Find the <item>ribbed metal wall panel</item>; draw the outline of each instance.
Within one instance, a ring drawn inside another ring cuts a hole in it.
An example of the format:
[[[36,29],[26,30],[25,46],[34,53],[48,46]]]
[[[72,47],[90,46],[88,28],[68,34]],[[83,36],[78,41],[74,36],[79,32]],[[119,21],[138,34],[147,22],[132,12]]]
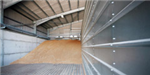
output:
[[[150,2],[146,1],[147,2],[139,1],[100,1],[95,0],[91,1],[86,1],[86,6],[83,24],[82,29],[82,53],[84,61],[84,67],[86,71],[87,74],[88,72],[87,70],[90,70],[93,75],[149,75],[150,73],[150,66],[149,68],[150,60],[150,53],[149,49],[150,41],[150,36],[148,32],[150,32],[150,20],[149,22],[150,11],[149,6],[150,8]],[[87,69],[87,67],[90,67],[90,69]],[[88,74],[86,75],[90,75],[92,74]]]

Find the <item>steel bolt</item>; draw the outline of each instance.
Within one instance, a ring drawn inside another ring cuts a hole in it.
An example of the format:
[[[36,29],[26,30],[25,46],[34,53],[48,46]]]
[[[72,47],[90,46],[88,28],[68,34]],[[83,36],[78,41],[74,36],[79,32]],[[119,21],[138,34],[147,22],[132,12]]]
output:
[[[115,50],[112,51],[115,52]]]
[[[113,38],[114,41],[116,38]]]
[[[114,71],[112,68],[111,71]]]
[[[112,21],[112,19],[109,20]]]
[[[113,44],[110,44],[110,46],[113,46]]]
[[[114,28],[116,26],[113,25],[112,27]]]
[[[113,16],[116,14],[112,13]]]
[[[114,4],[114,1],[110,2],[113,4]]]
[[[113,63],[114,66],[116,63]]]

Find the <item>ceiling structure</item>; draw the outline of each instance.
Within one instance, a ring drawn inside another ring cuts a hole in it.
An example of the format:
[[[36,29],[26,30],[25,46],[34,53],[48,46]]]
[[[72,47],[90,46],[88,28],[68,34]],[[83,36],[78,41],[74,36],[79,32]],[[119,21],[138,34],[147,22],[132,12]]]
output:
[[[48,28],[52,28],[57,26],[62,25],[69,23],[71,23],[75,21],[78,21],[83,19],[85,3],[85,0],[38,0],[30,1],[12,0],[12,3],[10,0],[9,3],[5,1],[4,2],[4,9],[9,8],[10,5],[11,7],[11,9],[15,10],[17,13],[22,15],[28,19],[32,21],[34,21],[32,22],[38,25],[36,26],[41,26],[47,29]],[[14,4],[16,5],[13,5]],[[12,5],[14,6],[11,6]],[[47,19],[48,18],[50,19]],[[44,20],[45,19],[47,20]]]

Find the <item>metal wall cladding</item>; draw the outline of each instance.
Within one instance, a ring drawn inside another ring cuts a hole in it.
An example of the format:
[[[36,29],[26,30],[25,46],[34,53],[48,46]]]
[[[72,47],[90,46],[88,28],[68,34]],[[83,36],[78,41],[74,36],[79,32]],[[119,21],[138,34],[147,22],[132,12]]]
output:
[[[150,24],[149,26],[150,22],[148,20],[150,19],[149,15],[150,16],[149,12],[150,14],[150,8],[147,7],[150,7],[150,2],[145,2],[130,12],[126,15],[122,17],[122,18],[113,24],[114,26],[115,24],[114,33],[114,37],[116,38],[115,42],[123,41],[134,40],[143,39],[150,38],[150,36],[148,32],[150,32]]]
[[[150,73],[150,65],[149,67],[150,61],[149,62],[150,58],[149,56],[150,54],[149,48],[150,49],[149,47],[122,47],[120,48],[113,48],[117,51],[114,53],[114,60],[116,64],[114,67],[115,67],[128,75],[149,75]]]
[[[92,17],[88,25],[89,27],[85,30],[88,31],[89,31],[91,27],[92,25],[93,27],[93,24],[95,21],[97,17],[100,17],[96,14],[98,14],[102,12],[101,10],[103,9],[99,7],[105,6],[103,5],[107,3],[107,1],[101,1],[103,2],[97,1],[96,4],[97,2],[97,7],[95,4],[96,8],[94,9],[93,10],[93,14],[92,12],[93,19]],[[94,13],[94,11],[95,11],[95,12]],[[87,32],[86,31],[86,33],[87,33]]]
[[[87,42],[89,45],[101,44],[106,43],[111,43],[112,41],[112,27],[111,26],[102,31],[98,34],[92,38]]]
[[[83,56],[83,58],[82,56],[85,68],[86,75],[96,75],[96,73],[86,58]]]
[[[94,26],[90,33],[89,34],[89,35],[93,35],[91,34],[94,33],[101,27],[109,21],[113,16],[111,15],[113,7],[113,5],[109,3],[109,4],[106,8],[102,13],[102,14],[99,18],[97,22]]]
[[[85,55],[90,61],[96,69],[101,75],[111,75],[116,74],[110,70],[112,69],[107,68],[107,67],[96,60],[90,56],[85,53]],[[92,71],[93,75],[98,75],[98,73],[92,68],[90,62],[88,66],[90,66],[90,68]],[[88,62],[88,61],[87,60],[87,62]]]
[[[6,9],[4,12],[4,16],[8,17],[23,23],[25,24],[32,23],[32,21],[19,14],[13,10],[11,9]],[[10,24],[12,23],[8,23],[6,24]]]
[[[100,59],[103,61],[104,61],[110,65],[112,65],[114,61],[114,56],[113,58],[114,54],[112,48],[93,48],[92,51],[93,49],[94,56],[98,57]]]
[[[100,28],[102,28],[103,25],[105,25],[107,22],[109,22],[111,19],[115,14],[119,13],[119,11],[121,11],[123,8],[125,8],[125,6],[127,6],[130,3],[130,1],[116,1],[113,3],[109,1],[110,2],[102,1],[101,3],[103,3],[103,4],[100,4],[100,3],[97,6],[95,13],[94,13],[95,15],[94,14],[90,23],[89,26],[91,25],[92,26],[94,24],[96,18],[99,17],[95,24],[92,28],[90,27],[87,28],[87,31],[89,31],[90,30],[89,34],[88,34],[86,39],[88,39],[88,37],[89,37],[94,34],[97,30],[99,30]],[[102,5],[103,5],[103,9],[98,7],[102,7]],[[105,4],[105,8],[104,8],[104,4]],[[99,16],[99,14],[102,14]],[[97,12],[99,12],[98,14]],[[90,28],[92,29],[90,30]],[[94,20],[92,21],[92,20]]]
[[[119,11],[129,7],[126,6],[132,5],[133,2],[129,1],[113,1],[115,2],[110,2],[104,11],[101,16],[99,16],[97,21],[95,22],[97,23],[92,26],[92,21],[94,23],[91,19],[89,24],[91,25],[86,28],[85,29],[82,33],[82,46],[83,52],[90,61],[94,66],[99,73],[103,75],[122,75],[120,74],[115,72],[98,60],[98,59],[102,61],[108,65],[127,75],[149,75],[150,73],[150,65],[149,67],[150,61],[150,53],[149,48],[150,50],[150,44],[148,39],[150,38],[149,31],[150,33],[150,23],[149,18],[150,14],[150,2],[144,2],[139,5],[125,15],[120,18],[118,20],[111,24],[107,27],[105,27],[106,23],[110,22],[111,18],[113,18],[119,13],[124,13]],[[96,11],[100,11],[100,6],[99,8],[96,8],[97,10],[93,12],[96,13]],[[91,55],[95,56],[97,58],[92,57]],[[148,40],[146,41],[139,41],[141,40]],[[93,15],[98,15],[100,12],[96,14]],[[92,18],[93,17],[89,17],[88,19]],[[86,35],[85,33],[87,33],[87,37]],[[85,21],[82,22],[86,22],[86,19]],[[82,24],[86,25],[85,23]],[[99,4],[96,5],[99,6]],[[97,75],[97,74],[98,73],[94,74]],[[89,32],[86,31],[91,31]]]
[[[41,36],[45,36],[46,38],[47,34],[45,33],[37,31],[37,34]]]

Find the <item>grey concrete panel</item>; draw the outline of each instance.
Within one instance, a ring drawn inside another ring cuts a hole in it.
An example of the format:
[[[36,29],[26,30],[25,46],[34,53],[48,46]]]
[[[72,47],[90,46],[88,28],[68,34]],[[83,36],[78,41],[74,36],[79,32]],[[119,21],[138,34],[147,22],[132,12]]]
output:
[[[4,40],[4,53],[12,53],[21,52],[25,52],[33,50],[35,47],[36,49],[36,43],[28,42],[12,41],[10,40]]]
[[[9,65],[11,63],[16,60],[20,59],[20,57],[21,59],[20,54],[12,54],[10,55],[4,55],[4,65],[3,66]]]

